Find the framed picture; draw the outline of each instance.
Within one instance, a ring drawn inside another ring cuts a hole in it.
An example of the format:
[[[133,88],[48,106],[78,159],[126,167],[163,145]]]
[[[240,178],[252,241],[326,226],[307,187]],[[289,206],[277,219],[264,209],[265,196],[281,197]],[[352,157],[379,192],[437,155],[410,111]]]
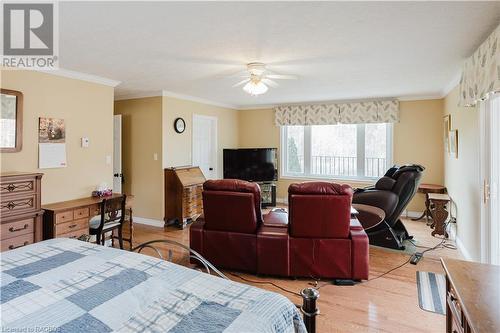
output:
[[[458,159],[458,130],[451,130],[453,131],[449,131],[450,153],[450,154],[454,155],[456,159],[457,157]]]
[[[450,153],[450,141],[449,134],[451,130],[451,115],[449,114],[443,117],[443,134],[444,144],[446,152]]]
[[[39,143],[65,143],[65,128],[64,119],[47,118],[41,117],[39,119]]]

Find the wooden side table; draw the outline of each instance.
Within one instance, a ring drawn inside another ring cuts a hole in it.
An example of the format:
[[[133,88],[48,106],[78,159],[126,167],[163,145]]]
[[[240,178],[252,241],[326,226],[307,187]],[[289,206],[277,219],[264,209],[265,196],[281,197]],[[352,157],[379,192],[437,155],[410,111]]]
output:
[[[442,186],[443,185],[429,184],[420,184],[418,189],[418,193],[422,193],[425,194],[426,199],[425,200],[425,205],[426,207],[424,211],[420,217],[411,220],[416,221],[423,219],[425,217],[427,223],[429,222],[429,218],[432,218],[432,216],[429,198],[428,196],[433,193],[442,194],[446,193],[446,187]]]
[[[432,208],[431,207],[431,211],[433,222],[430,227],[434,229],[431,234],[433,236],[437,234],[443,235],[447,238],[449,237],[447,232],[445,223],[448,217],[449,213],[446,207],[451,200],[448,194],[444,194],[430,193],[428,195],[428,199]]]

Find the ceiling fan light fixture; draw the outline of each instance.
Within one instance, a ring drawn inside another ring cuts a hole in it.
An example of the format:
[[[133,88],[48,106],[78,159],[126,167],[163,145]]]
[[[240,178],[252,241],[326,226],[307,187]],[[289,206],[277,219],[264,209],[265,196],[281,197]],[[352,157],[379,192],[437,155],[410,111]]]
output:
[[[256,82],[252,80],[253,81],[248,82],[243,88],[244,91],[253,96],[260,95],[265,93],[268,91],[268,87],[262,81],[258,81]]]

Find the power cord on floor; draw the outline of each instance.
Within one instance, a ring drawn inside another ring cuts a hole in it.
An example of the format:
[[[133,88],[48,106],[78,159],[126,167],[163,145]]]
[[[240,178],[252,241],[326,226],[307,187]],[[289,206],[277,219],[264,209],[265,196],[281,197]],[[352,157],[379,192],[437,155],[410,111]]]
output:
[[[409,257],[406,261],[395,267],[375,277],[369,279],[365,282],[369,282],[380,278],[387,275],[392,272],[406,265],[410,262],[410,258]]]
[[[290,294],[292,294],[296,296],[301,296],[300,293],[293,291],[290,290],[280,286],[270,281],[264,281],[252,280],[244,277],[235,273],[229,272],[227,273],[244,281],[249,283],[262,284],[266,284],[274,286],[274,287],[279,289]]]

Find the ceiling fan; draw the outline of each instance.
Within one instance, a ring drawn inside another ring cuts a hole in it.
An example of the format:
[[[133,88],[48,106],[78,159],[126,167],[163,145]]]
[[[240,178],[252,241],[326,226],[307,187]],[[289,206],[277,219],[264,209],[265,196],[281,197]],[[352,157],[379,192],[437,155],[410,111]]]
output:
[[[297,76],[293,75],[284,75],[275,73],[267,69],[264,63],[257,62],[247,63],[247,70],[242,73],[238,73],[236,76],[242,77],[246,78],[232,86],[237,87],[243,85],[243,90],[249,94],[254,96],[266,93],[268,90],[268,86],[273,87],[277,87],[278,83],[273,80],[290,79],[297,79]]]

